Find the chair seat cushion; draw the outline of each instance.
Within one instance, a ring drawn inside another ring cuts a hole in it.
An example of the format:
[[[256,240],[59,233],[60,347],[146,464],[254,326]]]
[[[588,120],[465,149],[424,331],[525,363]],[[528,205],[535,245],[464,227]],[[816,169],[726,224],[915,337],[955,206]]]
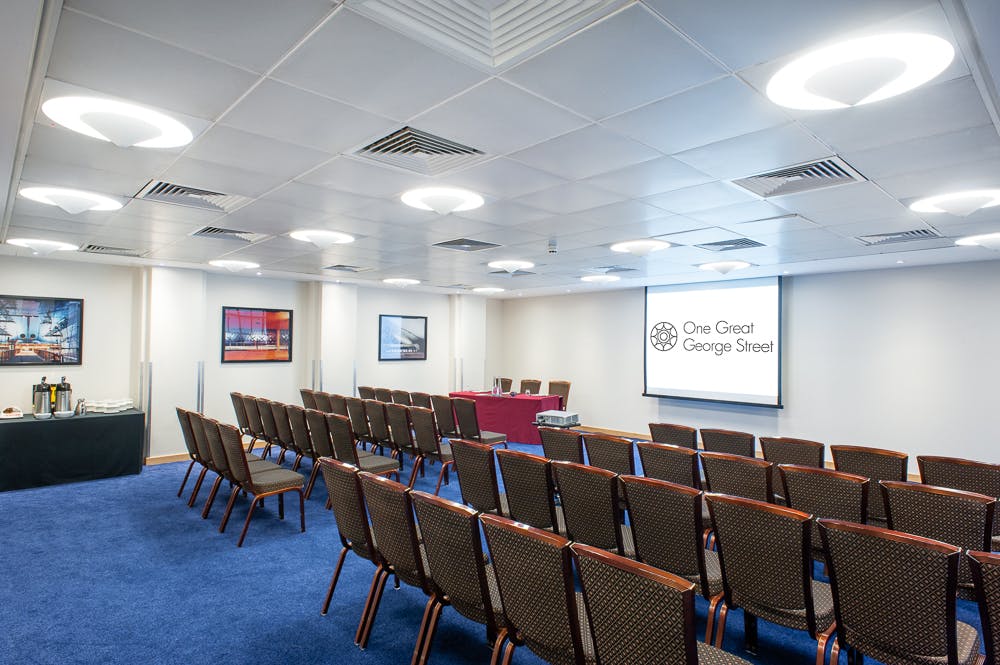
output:
[[[880,661],[888,663],[912,663],[918,665],[946,665],[948,660],[946,655],[925,655],[909,653],[899,654],[894,651],[885,650],[874,644],[853,645],[862,653]],[[959,621],[956,625],[957,649],[958,661],[959,665],[972,665],[977,662],[980,655],[980,639],[977,631],[974,627]]]
[[[754,615],[776,624],[800,630],[808,630],[805,609],[790,609],[765,607],[747,603],[745,609]],[[815,614],[817,631],[822,631],[831,625],[835,619],[832,592],[830,585],[813,579],[812,584],[813,603]]]
[[[248,466],[252,474],[262,473],[268,471],[284,468],[279,465],[271,461],[258,459],[258,460],[248,460]]]
[[[392,471],[398,471],[402,465],[398,459],[380,455],[370,455],[372,456],[360,457],[358,460],[361,470],[377,474]]]
[[[506,442],[507,438],[505,434],[481,430],[480,433],[480,438],[482,442],[488,445],[500,444]]]
[[[301,474],[283,468],[279,468],[256,473],[252,473],[251,482],[256,493],[263,493],[294,489],[303,487],[305,479]]]

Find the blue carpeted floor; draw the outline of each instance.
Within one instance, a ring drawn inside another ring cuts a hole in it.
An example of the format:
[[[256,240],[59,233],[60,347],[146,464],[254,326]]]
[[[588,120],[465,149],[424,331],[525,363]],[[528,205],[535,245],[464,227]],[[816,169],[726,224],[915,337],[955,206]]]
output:
[[[220,496],[207,522],[200,519],[200,508],[209,488],[203,487],[197,511],[175,496],[187,462],[145,468],[142,475],[0,494],[0,565],[5,579],[0,586],[0,663],[24,664],[107,663],[217,663],[222,662],[285,663],[409,663],[426,598],[416,589],[386,590],[369,648],[363,652],[354,647],[353,638],[373,570],[372,565],[349,554],[328,616],[318,613],[340,546],[332,514],[323,510],[325,491],[321,481],[306,507],[307,533],[298,533],[297,502],[288,501],[285,521],[277,520],[277,501],[271,500],[255,516],[243,549],[234,547],[249,503],[241,498],[225,535],[216,532],[226,497]],[[488,664],[489,654],[482,628],[446,608],[433,646],[432,660],[440,665]],[[758,655],[753,663],[814,663],[815,645],[805,635],[760,621]],[[730,613],[725,648],[742,656],[742,612]],[[974,603],[958,601],[958,619],[979,626]],[[433,491],[437,468],[417,481],[417,488]],[[523,664],[540,662],[525,649],[520,649],[514,662]],[[707,603],[698,599],[699,634],[703,636]],[[441,495],[458,500],[458,484],[454,479]],[[539,447],[512,445],[535,452]]]

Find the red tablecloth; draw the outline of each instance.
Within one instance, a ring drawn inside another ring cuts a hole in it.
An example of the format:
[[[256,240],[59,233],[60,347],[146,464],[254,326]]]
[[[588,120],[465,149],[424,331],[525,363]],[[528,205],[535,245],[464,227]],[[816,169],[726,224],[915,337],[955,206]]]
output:
[[[480,393],[469,391],[451,392],[450,396],[476,400],[477,419],[481,430],[504,433],[510,442],[540,444],[541,440],[536,426],[532,425],[538,412],[561,409],[561,397],[557,395],[537,395],[495,396],[489,393]]]

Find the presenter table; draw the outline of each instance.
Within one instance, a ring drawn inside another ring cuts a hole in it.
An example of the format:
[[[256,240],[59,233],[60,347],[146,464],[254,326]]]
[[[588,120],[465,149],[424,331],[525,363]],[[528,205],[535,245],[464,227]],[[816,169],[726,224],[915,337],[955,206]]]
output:
[[[557,410],[561,408],[561,397],[557,395],[536,395],[496,396],[488,392],[483,393],[469,391],[451,392],[450,397],[460,397],[475,400],[479,429],[506,434],[509,442],[541,444],[541,440],[537,428],[533,423],[538,412],[550,410]]]
[[[26,488],[134,474],[141,472],[144,423],[144,414],[134,409],[115,414],[89,414],[62,419],[35,420],[30,414],[18,419],[0,420],[0,491]]]

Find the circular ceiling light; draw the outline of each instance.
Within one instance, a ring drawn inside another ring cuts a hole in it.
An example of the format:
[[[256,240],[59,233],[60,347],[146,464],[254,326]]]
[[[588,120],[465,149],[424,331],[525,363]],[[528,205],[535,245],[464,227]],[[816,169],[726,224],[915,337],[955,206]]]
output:
[[[734,270],[744,269],[750,267],[750,263],[743,261],[735,261],[722,261],[702,264],[698,266],[701,270],[712,270],[724,275]]]
[[[620,277],[616,275],[602,274],[597,274],[593,275],[587,275],[580,278],[582,282],[595,283],[600,283],[600,284],[616,282],[620,280]]]
[[[193,135],[190,129],[180,122],[160,112],[134,104],[96,97],[64,96],[50,99],[42,104],[42,112],[55,122],[69,129],[100,140],[112,142],[120,147],[170,148],[186,145],[192,141]]]
[[[909,207],[912,211],[922,213],[947,213],[958,216],[967,216],[978,210],[1000,205],[1000,189],[982,189],[949,193],[923,198],[912,203]]]
[[[255,269],[261,267],[256,263],[247,261],[226,259],[208,261],[209,264],[215,267],[223,268],[231,272],[239,272],[248,269]]]
[[[640,239],[629,241],[621,242],[611,245],[610,249],[615,252],[628,253],[642,257],[654,252],[669,248],[673,245],[666,241],[654,239]]]
[[[29,238],[13,238],[6,240],[7,244],[29,249],[36,255],[47,255],[56,251],[77,251],[80,247],[70,243],[59,241]]]
[[[111,211],[121,209],[123,204],[118,200],[98,193],[61,187],[26,187],[19,190],[19,194],[28,199],[47,205],[56,206],[70,214],[77,214],[87,211]]]
[[[420,280],[408,278],[387,278],[382,280],[384,283],[397,286],[408,286],[420,284]]]
[[[310,242],[322,249],[326,248],[335,244],[344,244],[354,242],[354,236],[341,232],[317,229],[307,229],[303,230],[298,230],[288,233],[290,237],[299,241]]]
[[[457,212],[470,210],[483,206],[484,200],[480,195],[468,190],[444,187],[431,187],[411,190],[404,193],[401,197],[402,202],[408,206],[423,210],[434,211],[442,215]]]
[[[477,287],[473,289],[473,292],[483,294],[493,294],[500,293],[505,291],[505,289],[498,287],[486,286],[488,287]]]
[[[925,83],[944,71],[954,58],[954,47],[947,41],[934,35],[919,33],[900,33],[876,35],[848,40],[809,52],[786,65],[771,78],[766,89],[767,96],[775,103],[790,108],[808,110],[822,110],[844,108],[877,102],[906,92]]]
[[[1000,250],[1000,233],[991,233],[964,237],[955,241],[955,244],[961,246],[979,246],[994,250]]]
[[[533,268],[535,264],[529,261],[517,260],[498,260],[487,263],[488,267],[506,271],[511,274],[520,270],[527,270]]]

